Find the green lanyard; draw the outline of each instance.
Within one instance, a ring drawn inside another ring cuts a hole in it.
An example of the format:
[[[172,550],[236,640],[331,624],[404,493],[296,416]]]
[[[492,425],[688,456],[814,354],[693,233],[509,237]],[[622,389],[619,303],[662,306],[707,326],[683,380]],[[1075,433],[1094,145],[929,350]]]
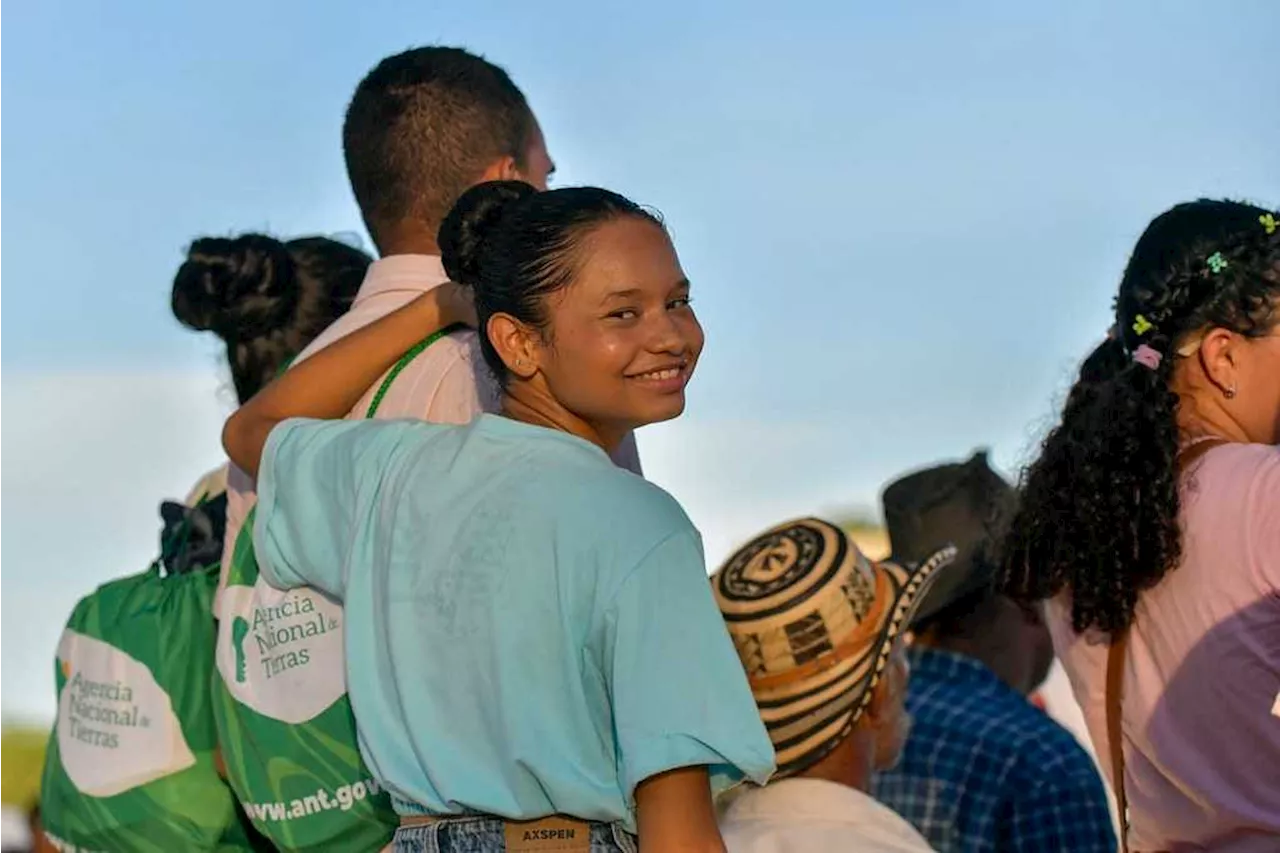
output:
[[[390,370],[375,394],[366,413],[366,418],[373,418],[395,379],[414,359],[432,344],[441,338],[455,331],[461,330],[466,327],[459,325],[454,325],[440,330],[432,334],[405,353]]]

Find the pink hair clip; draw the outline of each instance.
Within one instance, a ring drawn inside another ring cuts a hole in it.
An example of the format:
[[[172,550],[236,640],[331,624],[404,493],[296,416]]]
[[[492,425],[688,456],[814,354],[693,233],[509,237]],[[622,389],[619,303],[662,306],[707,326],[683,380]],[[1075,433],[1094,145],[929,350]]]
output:
[[[1146,344],[1141,344],[1135,350],[1132,355],[1133,361],[1144,366],[1153,371],[1157,370],[1161,363],[1163,357],[1157,350]]]

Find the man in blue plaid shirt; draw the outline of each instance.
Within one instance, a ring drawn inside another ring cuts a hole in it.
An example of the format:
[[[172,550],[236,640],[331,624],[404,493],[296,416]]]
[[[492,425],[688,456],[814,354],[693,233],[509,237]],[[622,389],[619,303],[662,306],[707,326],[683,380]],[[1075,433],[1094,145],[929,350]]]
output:
[[[912,625],[916,640],[908,653],[912,671],[906,706],[914,722],[900,764],[874,778],[870,794],[911,822],[940,853],[982,853],[988,851],[1064,851],[1069,853],[1116,852],[1117,844],[1107,794],[1094,762],[1070,733],[1029,702],[1026,696],[1043,682],[1054,659],[1050,637],[1038,612],[1028,612],[994,590],[995,568],[989,537],[1017,500],[1014,490],[988,466],[984,452],[964,463],[931,468],[900,479],[884,490],[883,503],[895,562],[950,542],[960,549],[955,565],[940,576],[921,604]]]

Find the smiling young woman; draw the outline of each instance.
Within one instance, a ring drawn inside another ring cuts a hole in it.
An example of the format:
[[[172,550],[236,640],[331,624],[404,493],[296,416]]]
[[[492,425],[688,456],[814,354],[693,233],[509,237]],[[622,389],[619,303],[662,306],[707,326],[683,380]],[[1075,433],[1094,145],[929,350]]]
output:
[[[474,293],[484,357],[503,389],[502,412],[460,427],[405,421],[281,422],[295,417],[338,418],[436,320],[430,307],[415,303],[343,339],[295,368],[241,409],[227,424],[223,441],[236,463],[259,477],[255,541],[262,577],[277,588],[308,584],[345,601],[348,684],[364,753],[402,816],[396,850],[522,850],[522,839],[574,837],[580,851],[636,850],[673,851],[723,851],[712,805],[713,793],[744,777],[762,783],[773,769],[774,753],[708,585],[699,535],[676,501],[656,486],[612,464],[607,455],[631,429],[679,416],[703,342],[680,261],[660,220],[628,199],[600,188],[574,188],[538,193],[524,183],[483,183],[462,196],[438,235],[445,270]]]

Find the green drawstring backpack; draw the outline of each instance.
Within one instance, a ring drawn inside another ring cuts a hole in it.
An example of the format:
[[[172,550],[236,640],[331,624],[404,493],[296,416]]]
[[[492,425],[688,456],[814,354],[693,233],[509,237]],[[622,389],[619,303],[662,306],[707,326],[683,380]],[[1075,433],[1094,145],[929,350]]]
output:
[[[253,545],[255,510],[251,510],[238,535],[221,598],[213,692],[215,713],[228,779],[253,826],[283,851],[377,851],[389,843],[399,822],[387,796],[360,757],[355,723],[346,688],[342,606],[313,589],[275,590],[261,579]],[[386,376],[365,414],[372,419],[397,374],[428,346],[453,329],[434,334],[404,355]]]
[[[232,790],[215,769],[216,734],[209,685],[213,670],[215,634],[211,603],[218,579],[226,501],[225,495],[187,507],[167,502],[161,509],[166,523],[160,556],[146,571],[106,583],[76,604],[60,640],[55,665],[58,711],[44,765],[40,811],[44,831],[62,851],[129,851],[163,853],[171,851],[245,851],[266,848],[236,806]]]

